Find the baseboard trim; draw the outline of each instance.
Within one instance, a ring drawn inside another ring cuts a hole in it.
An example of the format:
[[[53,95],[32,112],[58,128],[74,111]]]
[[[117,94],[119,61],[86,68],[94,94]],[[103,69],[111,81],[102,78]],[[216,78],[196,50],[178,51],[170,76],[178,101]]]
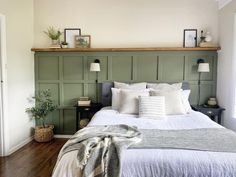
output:
[[[10,147],[9,153],[8,151],[7,156],[10,155],[18,150],[22,147],[27,144],[33,140],[33,136],[32,136],[28,138],[23,141],[15,146],[11,148]]]
[[[64,135],[63,135],[58,134],[53,136],[56,138],[70,138],[74,135]]]

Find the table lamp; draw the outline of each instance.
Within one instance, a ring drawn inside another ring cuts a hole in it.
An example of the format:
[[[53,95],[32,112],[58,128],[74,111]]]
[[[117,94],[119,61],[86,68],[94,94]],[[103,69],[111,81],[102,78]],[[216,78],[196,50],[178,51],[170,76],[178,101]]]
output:
[[[205,63],[204,59],[198,59],[197,63],[198,65],[198,70],[197,70],[199,74],[198,83],[198,104],[196,105],[200,105],[201,89],[200,91],[201,87],[200,88],[201,80],[201,73],[208,72],[210,72],[209,63]]]
[[[96,72],[96,101],[98,104],[98,72],[102,71],[100,69],[100,63],[99,59],[95,59],[95,61],[94,62],[90,64],[90,71],[92,72]]]

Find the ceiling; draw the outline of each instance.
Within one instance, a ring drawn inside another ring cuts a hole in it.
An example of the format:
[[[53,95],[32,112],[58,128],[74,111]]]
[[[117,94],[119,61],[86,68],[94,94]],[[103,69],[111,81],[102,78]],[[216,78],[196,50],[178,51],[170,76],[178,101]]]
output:
[[[233,0],[215,0],[219,2],[218,3],[219,9],[223,8],[223,7],[232,1]]]

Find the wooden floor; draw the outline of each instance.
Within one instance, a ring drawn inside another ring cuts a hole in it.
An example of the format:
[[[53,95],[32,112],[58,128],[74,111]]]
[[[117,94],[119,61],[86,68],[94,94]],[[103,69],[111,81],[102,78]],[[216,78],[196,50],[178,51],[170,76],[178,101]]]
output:
[[[7,157],[0,157],[0,177],[50,177],[52,173],[53,168],[56,162],[57,156],[61,148],[67,140],[68,139],[54,139],[52,142],[48,143],[38,143],[34,141],[31,142],[22,148],[11,155]]]

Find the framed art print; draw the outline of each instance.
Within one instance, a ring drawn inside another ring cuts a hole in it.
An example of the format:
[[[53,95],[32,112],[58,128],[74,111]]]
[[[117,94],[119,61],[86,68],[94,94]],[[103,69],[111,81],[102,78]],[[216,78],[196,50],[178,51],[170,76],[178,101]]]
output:
[[[71,48],[75,48],[75,36],[80,35],[81,35],[81,31],[80,28],[68,28],[64,29],[64,41],[68,43],[68,47]]]
[[[91,36],[89,35],[79,35],[81,36],[77,35],[75,37],[75,47],[78,48],[90,48],[91,44]]]
[[[185,29],[184,32],[184,38],[183,47],[187,47],[191,48],[193,47],[197,47],[197,29]]]

